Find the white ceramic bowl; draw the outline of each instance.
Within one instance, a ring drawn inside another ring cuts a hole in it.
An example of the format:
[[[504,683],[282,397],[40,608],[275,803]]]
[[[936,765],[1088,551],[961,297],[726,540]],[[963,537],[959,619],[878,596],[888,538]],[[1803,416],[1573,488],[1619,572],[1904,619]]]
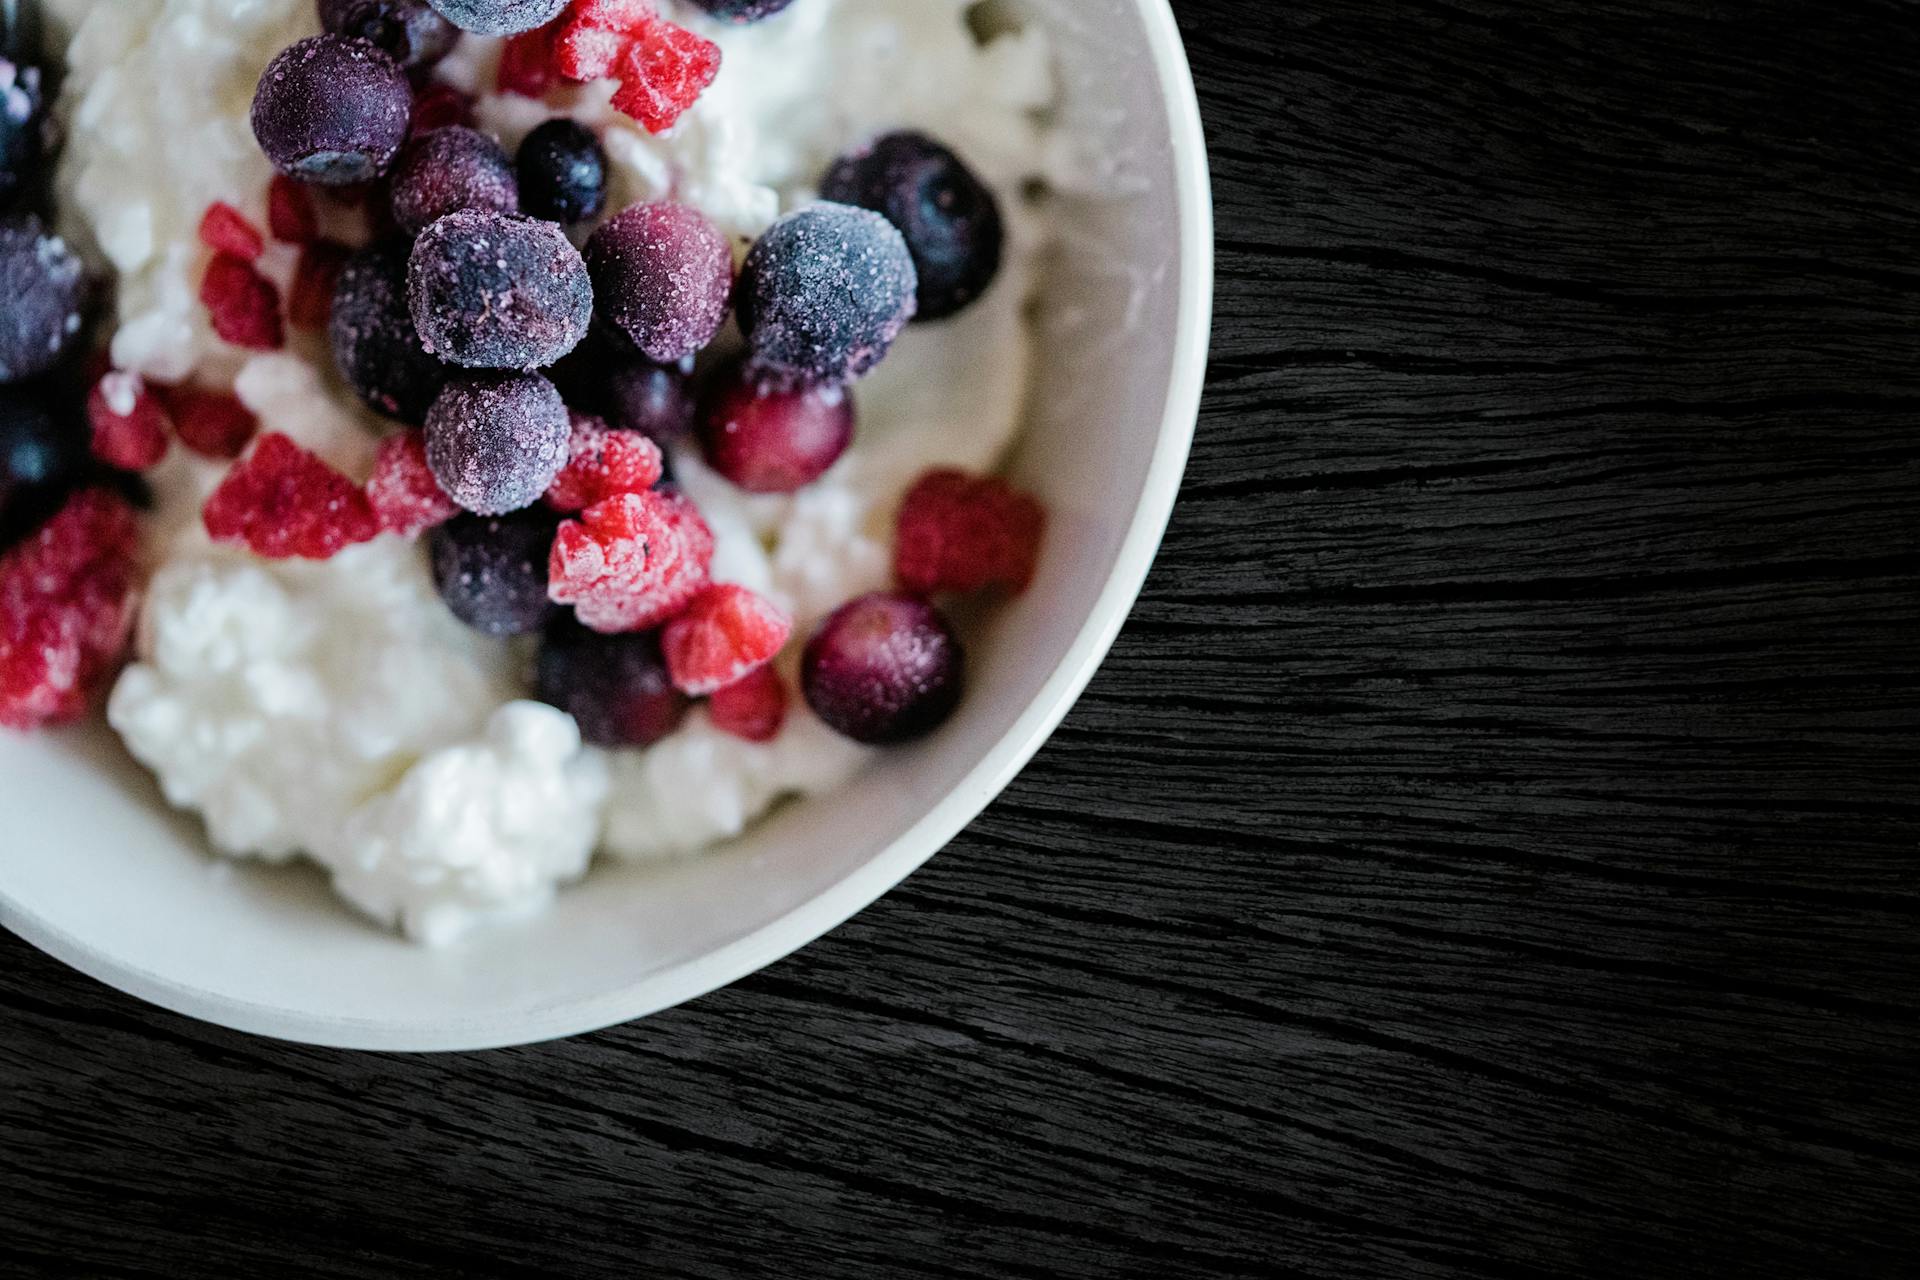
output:
[[[1044,373],[1017,474],[1047,499],[1054,517],[1038,582],[973,641],[971,691],[955,721],[925,745],[892,753],[842,791],[782,810],[743,841],[710,857],[656,871],[603,866],[543,916],[446,951],[419,949],[373,928],[332,899],[316,872],[235,867],[212,860],[196,822],[168,811],[152,785],[103,729],[29,738],[0,735],[0,923],[62,960],[125,991],[186,1014],[255,1033],[335,1046],[396,1050],[469,1050],[565,1036],[643,1016],[738,979],[820,936],[887,891],[942,847],[1006,785],[1058,724],[1103,658],[1136,597],[1166,525],[1188,454],[1207,354],[1212,282],[1211,212],[1203,134],[1181,43],[1166,0],[1026,0],[1021,7],[1057,32],[1071,131],[1107,168],[1107,198],[1069,201],[1073,240],[1044,316]]]

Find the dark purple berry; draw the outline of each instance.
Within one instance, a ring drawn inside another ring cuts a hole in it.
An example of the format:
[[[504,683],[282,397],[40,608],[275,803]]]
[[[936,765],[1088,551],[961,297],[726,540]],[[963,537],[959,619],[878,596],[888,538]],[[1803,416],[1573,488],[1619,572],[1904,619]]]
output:
[[[60,237],[49,233],[37,216],[26,215],[0,221],[0,310],[0,383],[16,382],[51,370],[79,340],[93,296],[93,286],[80,259]]]
[[[881,137],[864,149],[839,160],[824,178],[821,194],[827,200],[863,207],[884,215],[901,233],[913,258],[918,278],[918,321],[938,320],[959,312],[981,296],[999,273],[1006,234],[996,197],[956,155],[924,134],[900,131]]]
[[[428,465],[445,493],[467,511],[482,515],[499,515],[529,506],[543,495],[568,458],[571,433],[569,414],[556,388],[540,375],[489,373],[457,376],[447,384],[425,420]]]
[[[49,408],[51,389],[37,384],[31,387],[0,387],[0,548],[4,548],[52,516],[88,467],[88,437],[77,421],[60,422]]]
[[[409,246],[396,238],[373,245],[354,254],[342,270],[335,288],[329,325],[329,337],[337,369],[366,404],[377,411],[413,425],[420,425],[453,370],[424,349],[407,305],[406,286]]]
[[[855,599],[829,616],[806,646],[802,657],[801,684],[809,706],[830,728],[857,741],[878,746],[923,737],[947,721],[963,692],[964,660],[961,645],[948,621],[926,600],[907,594],[877,593]]]
[[[436,589],[455,616],[472,628],[492,636],[525,635],[542,629],[559,611],[548,596],[548,562],[558,518],[543,507],[533,507],[519,513],[488,517],[465,514],[435,528],[428,538]]]
[[[757,493],[791,493],[818,479],[845,453],[855,434],[855,412],[850,390],[834,386],[801,387],[789,390],[763,384],[742,367],[735,367],[716,379],[701,403],[698,427],[704,456],[717,472],[742,489]]]
[[[725,320],[733,277],[733,257],[729,242],[705,216],[688,206],[661,202],[633,206],[601,226],[587,243],[585,253],[601,315],[624,333],[641,353],[656,362],[671,363],[696,353],[714,338]]]
[[[915,313],[917,277],[908,248],[900,233],[880,214],[846,205],[821,202],[778,220],[749,251],[734,298],[739,320],[760,376],[788,385],[845,384],[862,376],[879,362]]]
[[[461,210],[474,209],[510,214],[519,212],[518,184],[506,153],[494,139],[469,127],[453,126],[433,130],[412,140],[405,146],[392,175],[392,210],[396,221],[406,233],[416,236],[444,216]]]
[[[44,105],[42,73],[38,67],[21,65],[0,57],[0,204],[9,200],[31,182],[47,149],[49,127]]]
[[[575,223],[599,216],[606,202],[607,158],[596,134],[573,120],[560,117],[536,127],[522,143],[517,160],[522,207],[529,215],[563,223]]]
[[[694,425],[696,407],[687,362],[665,366],[640,356],[624,336],[597,324],[586,340],[549,372],[570,407],[603,419],[614,428],[640,432],[664,447],[689,435]]]
[[[759,21],[787,8],[794,0],[693,0],[694,4],[712,16],[724,20],[742,24]]]
[[[423,0],[317,0],[321,26],[329,33],[366,40],[381,48],[408,70],[424,69],[440,62],[452,49],[460,36],[457,29]]]
[[[251,112],[252,129],[260,146],[279,171],[304,182],[325,185],[344,185],[365,182],[390,170],[408,134],[413,96],[404,70],[391,56],[365,40],[326,34],[296,42],[270,62],[259,82]]]
[[[575,716],[585,742],[609,748],[650,746],[678,729],[691,706],[691,700],[673,687],[662,654],[657,631],[601,636],[569,620],[555,625],[545,637],[536,664],[536,697]]]
[[[433,7],[455,25],[465,30],[488,36],[515,35],[544,25],[559,15],[570,0],[429,0]]]
[[[471,368],[530,370],[552,365],[585,337],[593,314],[593,288],[582,258],[557,224],[524,217],[478,210],[462,210],[438,220],[420,235],[411,254],[408,303],[425,348],[449,362]]]

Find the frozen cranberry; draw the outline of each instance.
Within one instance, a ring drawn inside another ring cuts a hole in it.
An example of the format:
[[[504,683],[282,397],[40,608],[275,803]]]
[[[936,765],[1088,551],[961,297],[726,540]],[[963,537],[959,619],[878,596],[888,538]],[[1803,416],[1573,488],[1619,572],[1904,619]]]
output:
[[[410,249],[403,241],[391,240],[375,244],[354,254],[342,268],[333,295],[328,334],[337,370],[370,408],[410,424],[421,424],[452,370],[426,350],[416,329],[406,300],[406,278]]]
[[[841,385],[859,378],[880,362],[916,310],[917,275],[906,242],[887,219],[869,210],[834,204],[816,204],[780,219],[755,243],[746,260],[734,298],[739,320],[761,375],[788,385]]]
[[[725,237],[704,215],[686,205],[661,202],[633,206],[599,227],[584,250],[599,312],[631,340],[639,352],[655,362],[671,363],[696,353],[713,340],[725,320],[733,275],[732,251]]]
[[[605,748],[644,747],[660,741],[680,726],[692,702],[671,684],[656,632],[602,636],[570,622],[557,623],[545,636],[536,664],[537,698],[573,715],[585,741]]]
[[[708,464],[738,487],[757,493],[791,493],[818,479],[845,453],[855,434],[855,411],[850,390],[837,386],[812,386],[789,391],[761,382],[746,366],[736,366],[718,376],[703,401],[699,417],[699,439]]]
[[[424,0],[319,0],[319,17],[326,32],[368,40],[390,55],[406,69],[415,70],[435,65],[453,49],[460,32]]]
[[[513,168],[498,142],[474,129],[460,126],[432,130],[406,144],[392,175],[392,208],[396,222],[408,234],[417,235],[443,216],[464,209],[478,209],[510,214],[519,212],[518,186]]]
[[[51,370],[72,348],[81,335],[94,290],[80,260],[61,238],[48,232],[37,216],[28,215],[0,221],[0,297],[7,301],[0,309],[0,383],[17,382]]]
[[[413,97],[403,68],[389,55],[365,40],[327,34],[304,39],[277,55],[260,78],[250,117],[256,140],[278,171],[306,182],[335,186],[363,182],[389,170],[407,136]]]
[[[544,25],[559,15],[567,6],[570,0],[429,0],[434,8],[460,29],[487,36],[506,36],[528,31]]]
[[[472,368],[531,370],[549,366],[574,348],[585,337],[593,312],[594,290],[580,255],[557,224],[508,214],[469,209],[450,214],[426,229],[412,248],[408,278],[408,299],[416,329],[427,349],[448,362]]]
[[[556,388],[539,375],[490,373],[457,376],[446,385],[427,416],[426,437],[428,461],[443,490],[463,508],[477,514],[502,514],[529,506],[545,493],[567,460],[570,440],[570,417]]]
[[[832,614],[809,641],[802,656],[802,686],[806,701],[820,719],[838,732],[857,741],[877,745],[902,742],[925,736],[946,721],[962,696],[964,659],[960,643],[948,621],[926,600],[912,595],[880,593],[857,598]]]
[[[433,530],[428,539],[436,589],[455,616],[468,626],[491,636],[529,635],[547,625],[559,610],[548,597],[548,559],[557,517],[537,508],[501,516],[460,515]]]
[[[558,118],[538,126],[523,141],[516,160],[522,206],[528,215],[563,223],[575,223],[599,216],[606,203],[607,158],[596,134],[572,119]]]

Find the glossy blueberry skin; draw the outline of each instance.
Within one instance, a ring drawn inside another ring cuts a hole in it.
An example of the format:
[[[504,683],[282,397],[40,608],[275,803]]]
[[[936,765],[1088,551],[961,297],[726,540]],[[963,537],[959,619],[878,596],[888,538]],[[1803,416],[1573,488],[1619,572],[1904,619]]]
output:
[[[789,214],[770,227],[748,254],[735,293],[735,310],[750,347],[755,375],[781,386],[843,385],[861,377],[881,361],[916,311],[917,275],[906,242],[890,222],[875,212],[841,204],[819,203]]]
[[[259,81],[251,112],[251,126],[261,149],[280,172],[305,182],[323,185],[359,184],[389,171],[408,135],[413,95],[405,72],[394,58],[366,40],[325,34],[298,41],[271,61]]]
[[[786,9],[794,0],[693,0],[694,4],[713,17],[742,24],[760,21]]]
[[[559,612],[548,596],[548,565],[557,516],[537,505],[520,512],[490,517],[463,514],[435,528],[429,535],[429,550],[436,588],[457,619],[484,634],[503,637],[529,634],[543,629]]]
[[[0,383],[13,383],[51,371],[80,342],[94,298],[94,284],[79,258],[63,240],[50,232],[37,216],[25,215],[0,221],[0,316]]]
[[[522,210],[530,216],[571,224],[599,216],[606,204],[607,156],[596,134],[575,121],[561,117],[536,127],[523,142],[516,160]]]
[[[88,438],[80,423],[55,414],[51,406],[54,388],[38,383],[29,385],[0,387],[0,551],[54,514],[63,499],[87,472],[89,460]]]
[[[672,686],[656,631],[600,636],[568,618],[549,629],[536,662],[536,697],[575,716],[585,742],[606,748],[645,747],[661,740],[678,728],[691,707],[691,700]]]
[[[464,30],[487,36],[504,36],[518,34],[544,25],[560,14],[570,0],[428,0],[434,8],[456,26]]]
[[[363,401],[376,411],[412,425],[420,425],[453,370],[424,349],[405,299],[409,247],[403,240],[391,239],[358,251],[348,260],[337,282],[327,331],[337,370]]]
[[[541,498],[567,460],[571,438],[571,419],[557,390],[538,374],[462,374],[449,382],[429,412],[425,426],[428,464],[444,492],[465,510],[482,515],[497,515],[525,508]]]
[[[823,622],[802,653],[802,689],[807,702],[824,723],[846,737],[870,745],[891,745],[925,737],[945,722],[957,705],[964,689],[964,653],[949,622],[925,599],[904,593],[876,593],[848,602]]]
[[[1004,255],[1005,232],[1001,211],[993,193],[958,156],[926,134],[899,131],[877,139],[866,148],[836,162],[822,183],[822,198],[869,209],[884,215],[901,233],[914,260],[918,279],[916,321],[935,321],[956,314],[978,299],[996,279]]]
[[[368,40],[389,54],[407,70],[421,70],[440,62],[453,49],[460,31],[423,0],[318,0],[318,12],[323,29],[330,33]]]
[[[392,174],[392,213],[401,230],[415,236],[446,215],[468,208],[510,214],[520,212],[518,183],[512,165],[498,142],[477,130],[457,125],[432,130],[407,142]]]
[[[514,215],[466,208],[433,222],[416,240],[410,259],[407,296],[415,327],[428,350],[448,362],[469,368],[531,370],[547,367],[574,349],[586,335],[593,315],[594,290],[584,262],[557,224]]]

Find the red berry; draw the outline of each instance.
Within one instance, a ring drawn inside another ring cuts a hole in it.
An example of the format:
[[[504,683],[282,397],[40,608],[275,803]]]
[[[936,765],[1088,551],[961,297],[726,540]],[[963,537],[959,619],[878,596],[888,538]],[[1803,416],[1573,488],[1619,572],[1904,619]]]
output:
[[[158,463],[167,450],[169,421],[167,410],[158,395],[148,389],[138,374],[117,371],[104,374],[90,392],[87,403],[93,456],[111,466],[128,471],[142,471]]]
[[[425,437],[422,431],[410,430],[388,438],[380,446],[373,471],[366,485],[367,498],[382,531],[413,537],[454,517],[461,508],[442,491],[427,461]]]
[[[621,54],[630,42],[630,38],[618,32],[599,28],[576,20],[568,23],[555,40],[553,64],[559,75],[569,80],[584,82],[595,80],[611,74]]]
[[[612,106],[635,119],[654,134],[666,131],[693,105],[718,74],[722,55],[717,45],[694,33],[664,20],[648,24],[621,56],[616,70],[623,84],[612,100]]]
[[[435,82],[417,94],[411,116],[410,135],[416,137],[440,128],[472,126],[474,119],[475,102],[472,96],[443,82]]]
[[[742,366],[720,374],[701,406],[698,430],[704,456],[714,469],[738,487],[754,493],[792,493],[818,479],[844,454],[854,437],[855,415],[851,393],[843,387],[821,386],[784,390],[762,383]]]
[[[773,666],[767,665],[758,668],[740,680],[713,692],[708,703],[708,715],[715,728],[751,742],[767,742],[777,737],[785,722],[788,700],[786,686]]]
[[[215,541],[242,543],[258,555],[271,559],[328,559],[349,545],[373,539],[381,530],[366,496],[359,487],[281,433],[263,435],[249,456],[234,466],[203,507],[203,523]]]
[[[601,419],[575,413],[572,419],[569,459],[544,496],[548,507],[570,515],[622,494],[648,491],[663,475],[663,456],[657,445],[639,432],[611,430]]]
[[[207,209],[198,227],[199,240],[217,253],[228,254],[248,262],[258,258],[265,248],[264,237],[236,208],[224,202],[216,202]]]
[[[217,254],[210,263],[202,282],[199,298],[209,311],[214,331],[224,340],[237,346],[258,350],[278,350],[284,345],[279,292],[274,284],[259,274],[248,261],[225,252]]]
[[[497,75],[497,91],[533,98],[542,98],[554,87],[556,80],[554,69],[554,41],[559,29],[557,22],[509,37],[504,47]]]
[[[310,190],[303,184],[283,174],[276,173],[268,186],[268,226],[273,238],[284,243],[305,244],[318,236],[318,219]]]
[[[972,592],[995,586],[1023,591],[1033,578],[1045,526],[1045,513],[1039,502],[996,477],[974,477],[958,470],[942,469],[925,473],[907,493],[898,518],[894,573],[903,587],[916,592]]]
[[[105,490],[91,489],[74,494],[51,520],[0,558],[0,725],[19,729],[72,720],[84,714],[89,698],[116,670],[131,631],[137,530],[133,511],[122,498]]]
[[[621,495],[588,508],[577,519],[564,521],[557,530],[550,560],[550,597],[558,603],[574,605],[580,622],[596,631],[611,634],[643,630],[662,624],[683,610],[708,583],[713,547],[712,534],[691,503],[680,496],[649,492]]]
[[[184,385],[161,389],[161,395],[173,421],[175,433],[184,445],[203,456],[219,459],[237,459],[258,431],[258,420],[246,406],[230,394]]]
[[[295,329],[316,332],[326,329],[331,317],[333,299],[339,276],[352,252],[345,246],[332,240],[317,240],[303,247],[296,269],[288,301],[288,321]]]
[[[664,628],[662,646],[675,686],[696,697],[727,687],[769,662],[782,648],[793,631],[793,619],[785,610],[746,588],[731,584],[710,585]]]

